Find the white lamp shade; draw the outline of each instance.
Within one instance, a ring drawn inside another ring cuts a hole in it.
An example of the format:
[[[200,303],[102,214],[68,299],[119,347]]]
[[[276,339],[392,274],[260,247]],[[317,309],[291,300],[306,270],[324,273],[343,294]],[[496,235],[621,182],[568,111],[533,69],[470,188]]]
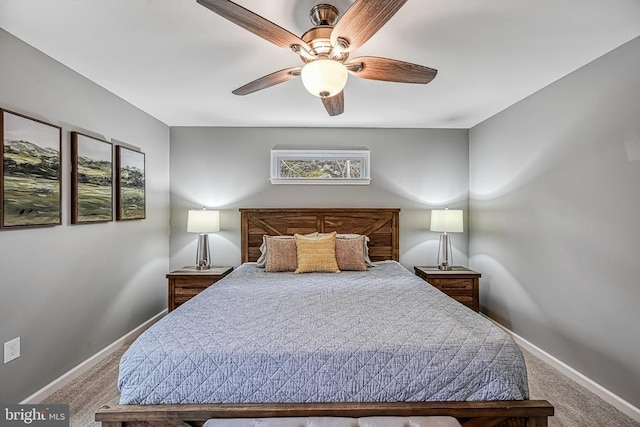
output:
[[[308,63],[302,68],[301,75],[303,84],[308,91],[313,95],[319,97],[331,97],[341,92],[346,84],[348,76],[348,72],[345,66],[338,61],[326,59],[319,59]]]
[[[431,223],[430,230],[440,232],[463,232],[463,210],[451,210],[448,209],[444,210],[431,210]]]
[[[198,233],[211,233],[220,231],[219,211],[215,210],[189,210],[188,213],[187,228],[187,232]]]

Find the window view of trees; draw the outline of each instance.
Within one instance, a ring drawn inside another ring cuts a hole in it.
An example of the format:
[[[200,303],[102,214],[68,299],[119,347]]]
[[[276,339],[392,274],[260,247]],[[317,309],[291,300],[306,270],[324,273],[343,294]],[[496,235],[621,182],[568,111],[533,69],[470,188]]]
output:
[[[364,148],[326,149],[306,149],[278,148],[271,149],[271,158],[270,179],[272,184],[306,184],[317,185],[321,184],[340,185],[366,185],[370,183],[370,151]]]
[[[337,178],[344,179],[361,178],[362,161],[359,159],[315,159],[311,160],[305,159],[280,159],[279,166],[280,178]]]

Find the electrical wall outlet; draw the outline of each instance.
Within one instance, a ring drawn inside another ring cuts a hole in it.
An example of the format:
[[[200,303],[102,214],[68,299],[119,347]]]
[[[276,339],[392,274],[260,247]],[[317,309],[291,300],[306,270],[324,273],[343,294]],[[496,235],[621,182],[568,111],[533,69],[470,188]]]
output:
[[[19,357],[20,357],[20,337],[16,338],[4,343],[4,364],[5,364]]]

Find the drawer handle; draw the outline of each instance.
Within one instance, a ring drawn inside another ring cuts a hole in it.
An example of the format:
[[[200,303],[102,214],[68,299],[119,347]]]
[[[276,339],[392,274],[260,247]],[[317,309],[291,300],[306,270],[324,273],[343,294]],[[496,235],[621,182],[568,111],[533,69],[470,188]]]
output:
[[[444,284],[440,286],[445,289],[463,289],[467,288],[467,285],[464,284],[460,285]]]

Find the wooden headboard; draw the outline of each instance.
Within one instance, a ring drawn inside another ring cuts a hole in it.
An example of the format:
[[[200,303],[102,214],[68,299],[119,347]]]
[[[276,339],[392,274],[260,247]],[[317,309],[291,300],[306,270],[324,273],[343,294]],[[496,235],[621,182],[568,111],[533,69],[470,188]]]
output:
[[[335,231],[339,233],[355,233],[369,236],[369,254],[372,261],[393,260],[399,261],[399,215],[400,209],[394,208],[250,208],[242,208],[241,213],[241,248],[242,262],[256,261],[260,255],[259,249],[263,239],[263,235],[292,235],[296,233],[309,233],[317,231],[325,233]]]

